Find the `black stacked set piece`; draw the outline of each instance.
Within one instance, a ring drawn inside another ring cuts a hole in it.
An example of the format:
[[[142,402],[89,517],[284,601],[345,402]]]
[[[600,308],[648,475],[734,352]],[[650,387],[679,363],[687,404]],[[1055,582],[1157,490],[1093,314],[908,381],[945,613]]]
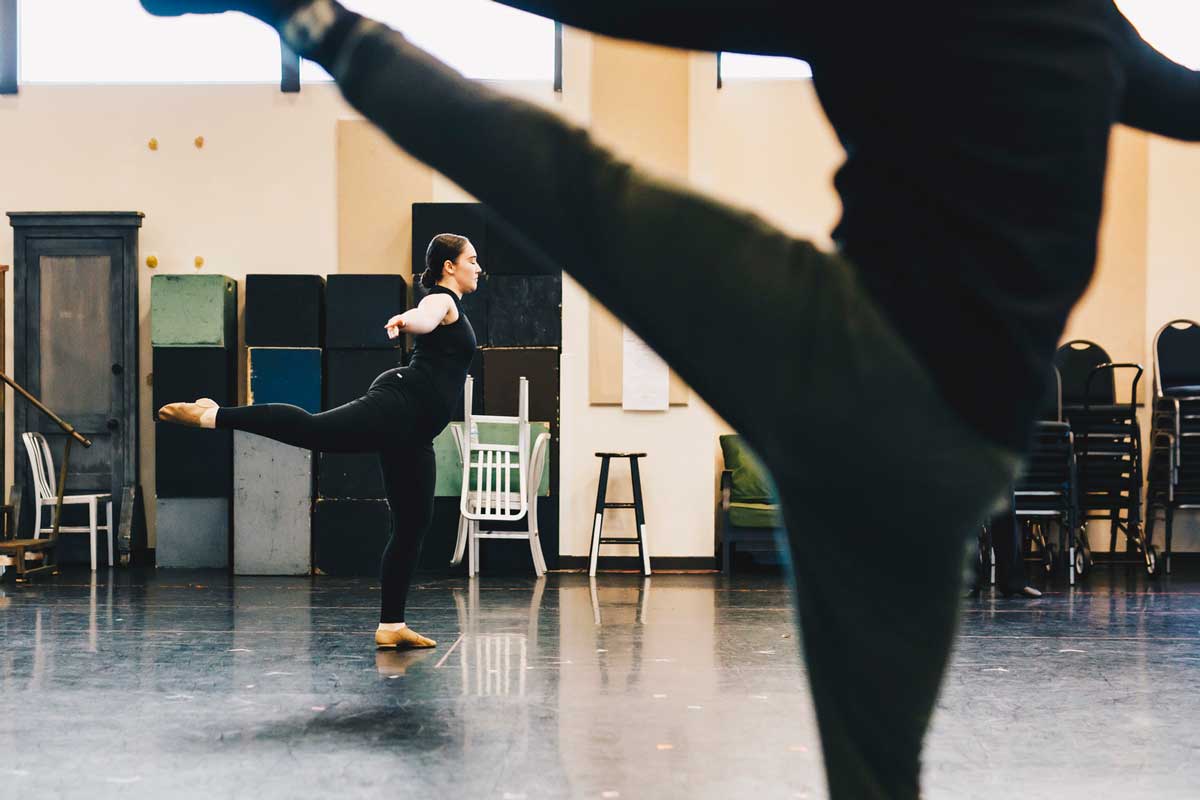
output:
[[[401,344],[386,337],[385,322],[407,308],[407,283],[400,275],[337,274],[328,276],[326,288],[325,373],[323,408],[329,410],[362,396],[379,373],[403,365],[407,359]],[[317,483],[318,497],[313,509],[313,569],[318,574],[345,576],[368,576],[377,574],[380,556],[387,539],[391,519],[376,455],[324,453],[319,456]]]
[[[218,275],[156,275],[152,281],[152,403],[155,410],[168,403],[208,397],[223,406],[237,403],[237,284],[233,279]],[[210,431],[165,424],[155,425],[156,527],[156,565],[161,568],[229,568],[232,542],[233,439],[230,431]]]

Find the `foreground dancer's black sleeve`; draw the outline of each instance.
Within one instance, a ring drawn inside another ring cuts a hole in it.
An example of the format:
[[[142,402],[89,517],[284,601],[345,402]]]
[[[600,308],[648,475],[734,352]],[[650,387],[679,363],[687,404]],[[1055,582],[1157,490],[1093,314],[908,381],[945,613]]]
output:
[[[1111,19],[1125,71],[1127,82],[1119,118],[1121,122],[1136,128],[1161,135],[1187,141],[1200,141],[1200,73],[1171,60],[1146,42],[1123,14],[1114,5],[1111,10]]]
[[[813,29],[812,22],[822,11],[805,8],[808,26],[790,23],[796,17],[795,4],[773,0],[744,0],[738,3],[727,0],[499,0],[502,4],[554,19],[568,25],[604,35],[674,47],[714,52],[727,51],[805,57],[807,42],[804,33]]]
[[[756,217],[647,176],[593,142],[586,131],[531,103],[510,98],[482,84],[470,82],[393,31],[373,21],[342,11],[343,17],[313,53],[332,72],[347,99],[411,155],[446,175],[495,211],[517,231],[534,233],[546,270],[565,268],[602,302],[658,348],[684,378],[749,436],[766,421],[739,418],[737,398],[748,392],[777,393],[778,363],[771,348],[743,355],[744,373],[755,385],[715,378],[710,361],[729,339],[726,325],[749,320],[687,326],[665,317],[661,320],[643,314],[645,272],[627,267],[660,263],[722,265],[704,272],[703,297],[767,297],[792,277],[791,264],[818,253],[810,242],[794,239]],[[685,304],[697,294],[697,276],[684,267],[656,271],[657,294]],[[762,307],[763,324],[784,323],[795,311],[789,307]]]

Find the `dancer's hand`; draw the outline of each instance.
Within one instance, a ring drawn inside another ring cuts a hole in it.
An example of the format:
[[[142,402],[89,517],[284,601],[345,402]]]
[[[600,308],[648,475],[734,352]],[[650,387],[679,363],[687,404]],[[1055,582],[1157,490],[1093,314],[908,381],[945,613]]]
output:
[[[406,323],[402,315],[396,315],[389,320],[386,325],[387,334],[390,339],[395,339],[400,335],[400,331],[406,327]]]

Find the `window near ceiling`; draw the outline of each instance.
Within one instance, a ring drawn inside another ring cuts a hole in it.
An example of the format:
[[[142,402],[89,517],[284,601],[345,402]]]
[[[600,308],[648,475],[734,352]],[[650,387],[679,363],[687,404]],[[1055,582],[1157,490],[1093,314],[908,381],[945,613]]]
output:
[[[271,28],[242,14],[158,18],[146,13],[137,0],[21,0],[19,7],[19,78],[22,83],[193,83],[278,82],[280,78],[280,50],[278,36]]]
[[[19,75],[22,83],[279,83],[281,61],[278,35],[266,25],[243,14],[191,15],[181,18],[158,18],[145,12],[136,0],[20,0],[19,17],[20,54]],[[555,71],[555,24],[550,20],[483,0],[343,0],[347,6],[398,29],[470,78],[497,80],[553,80]],[[301,77],[314,80],[330,79],[319,66],[305,62]]]
[[[401,32],[413,42],[470,78],[486,80],[521,81],[553,81],[555,71],[555,26],[554,21],[485,0],[341,0],[346,7],[384,23]],[[302,67],[302,78],[306,80],[329,80],[328,74],[317,65],[307,62]]]
[[[725,52],[721,53],[719,62],[720,80],[753,79],[807,79],[812,77],[812,70],[806,62],[796,59],[783,57],[751,55]]]

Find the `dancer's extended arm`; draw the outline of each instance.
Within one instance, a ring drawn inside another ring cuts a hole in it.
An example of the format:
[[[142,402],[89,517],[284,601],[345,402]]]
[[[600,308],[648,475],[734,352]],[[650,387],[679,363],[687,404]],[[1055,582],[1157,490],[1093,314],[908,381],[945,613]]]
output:
[[[438,327],[451,311],[452,302],[446,294],[427,295],[415,308],[389,319],[386,326],[389,338],[395,338],[402,332],[415,335],[422,335],[430,333]]]
[[[1171,60],[1146,42],[1134,27],[1114,5],[1111,11],[1115,34],[1118,38],[1128,81],[1120,114],[1121,122],[1142,130],[1186,141],[1200,141],[1200,73]]]

